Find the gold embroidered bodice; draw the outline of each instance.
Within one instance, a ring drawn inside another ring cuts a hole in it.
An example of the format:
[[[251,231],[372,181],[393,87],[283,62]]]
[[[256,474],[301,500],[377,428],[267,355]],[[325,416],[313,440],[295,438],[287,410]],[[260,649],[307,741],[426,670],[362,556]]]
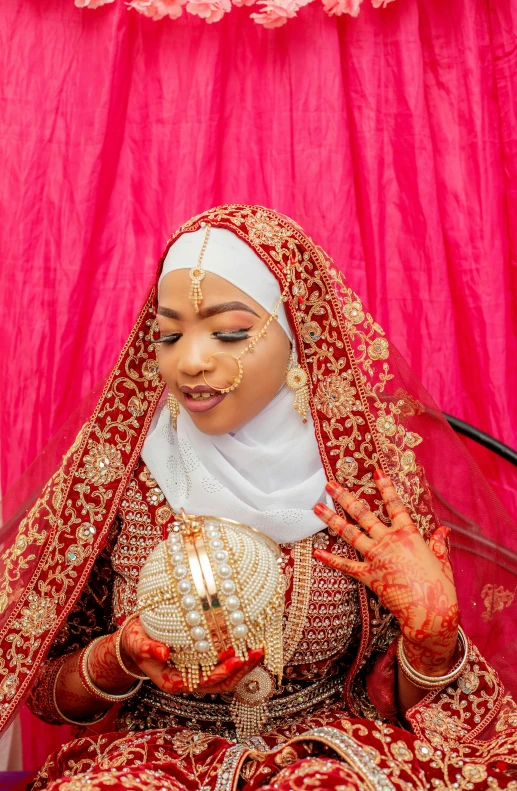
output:
[[[342,696],[343,680],[356,651],[360,627],[357,590],[348,578],[312,560],[312,548],[319,546],[341,555],[345,549],[339,538],[322,531],[309,539],[283,546],[282,570],[286,581],[286,607],[284,629],[285,655],[284,681],[268,703],[267,730],[251,743],[259,749],[280,743],[308,729],[339,721],[347,730],[346,707]],[[79,598],[56,637],[27,703],[33,712],[47,722],[62,723],[52,703],[54,659],[79,648],[116,627],[135,606],[135,590],[140,568],[152,549],[165,534],[172,513],[158,487],[140,461],[133,474],[104,549],[100,553]],[[473,747],[479,750],[483,764],[515,755],[516,707],[492,669],[469,642],[469,663],[462,677],[430,700],[428,696],[413,709],[408,723],[418,740],[420,760],[428,761],[429,751],[435,748],[435,766],[454,773],[461,762],[473,760]],[[125,704],[112,728],[119,731],[145,731],[175,727],[181,735],[194,731],[204,731],[204,735],[194,734],[193,739],[209,740],[211,734],[235,740],[235,732],[223,711],[232,697],[199,694],[168,696],[145,682],[140,693]],[[361,692],[362,715],[378,721],[384,716],[376,711],[365,690]],[[378,649],[382,655],[394,636],[388,631]],[[441,764],[455,756],[459,763]],[[383,667],[378,683],[386,676]]]

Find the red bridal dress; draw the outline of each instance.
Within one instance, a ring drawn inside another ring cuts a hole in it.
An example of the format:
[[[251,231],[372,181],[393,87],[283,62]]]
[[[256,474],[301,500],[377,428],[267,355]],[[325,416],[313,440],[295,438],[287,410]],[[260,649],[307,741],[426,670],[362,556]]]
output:
[[[343,557],[356,557],[350,546],[327,530],[281,548],[285,595],[283,681],[267,704],[267,720],[258,733],[239,741],[230,712],[231,695],[167,694],[146,681],[136,695],[94,727],[79,728],[76,739],[48,758],[33,787],[55,791],[85,791],[103,787],[156,791],[313,790],[506,789],[517,791],[517,708],[511,695],[515,683],[516,625],[510,606],[517,576],[517,534],[511,520],[427,394],[330,259],[292,220],[261,207],[234,205],[215,208],[186,222],[169,242],[207,222],[233,231],[254,249],[289,294],[285,307],[296,339],[299,359],[309,377],[311,413],[326,475],[345,484],[388,524],[372,476],[377,465],[389,472],[415,524],[427,540],[441,523],[451,526],[451,555],[457,579],[463,626],[469,638],[467,663],[457,682],[428,694],[401,719],[397,713],[395,644],[400,628],[368,588],[313,559],[313,548],[324,548]],[[143,441],[165,394],[156,359],[156,290],[152,289],[121,354],[83,426],[36,499],[15,508],[7,503],[0,576],[0,726],[5,727],[24,700],[46,723],[62,723],[52,695],[56,673],[67,654],[116,629],[136,608],[136,585],[141,567],[154,547],[167,535],[174,513],[140,456]]]

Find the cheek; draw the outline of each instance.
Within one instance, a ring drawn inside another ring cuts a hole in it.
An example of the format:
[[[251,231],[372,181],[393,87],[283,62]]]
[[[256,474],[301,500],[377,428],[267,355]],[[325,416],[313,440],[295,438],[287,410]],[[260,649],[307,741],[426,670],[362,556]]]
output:
[[[271,401],[284,383],[288,362],[288,351],[284,353],[283,349],[276,353],[266,348],[259,351],[258,346],[253,355],[253,360],[243,358],[244,374],[242,385],[236,392],[236,401],[240,401],[240,405],[243,410],[257,413]]]
[[[174,387],[175,381],[174,373],[177,369],[177,362],[172,348],[165,348],[158,346],[157,357],[159,372],[166,384],[172,388]]]

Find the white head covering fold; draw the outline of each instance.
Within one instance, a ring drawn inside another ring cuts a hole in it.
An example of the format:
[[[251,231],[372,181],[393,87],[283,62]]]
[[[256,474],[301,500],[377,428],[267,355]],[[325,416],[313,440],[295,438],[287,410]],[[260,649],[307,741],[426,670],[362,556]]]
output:
[[[202,258],[202,268],[223,278],[250,296],[269,313],[273,311],[280,298],[280,290],[278,282],[275,277],[248,244],[235,234],[225,228],[211,228],[208,243]],[[192,269],[197,263],[207,229],[202,228],[194,232],[182,234],[170,248],[165,259],[158,283],[158,290],[164,277],[171,272],[181,269]],[[278,310],[278,322],[292,342],[294,338],[282,303]]]
[[[321,462],[311,416],[305,425],[293,406],[294,393],[284,384],[268,406],[248,423],[231,434],[210,437],[199,430],[185,409],[181,409],[175,432],[166,402],[156,413],[142,449],[142,458],[174,511],[182,508],[188,513],[229,518],[255,527],[279,543],[294,542],[320,531],[324,526],[311,510],[318,500],[331,503],[325,492],[326,477]],[[280,299],[280,287],[274,276],[253,250],[237,236],[226,229],[212,228],[203,258],[203,268],[222,277],[250,296],[270,313]],[[170,272],[195,266],[202,246],[205,230],[181,235],[169,250],[159,282]],[[292,342],[292,333],[282,304],[278,312],[280,324]]]

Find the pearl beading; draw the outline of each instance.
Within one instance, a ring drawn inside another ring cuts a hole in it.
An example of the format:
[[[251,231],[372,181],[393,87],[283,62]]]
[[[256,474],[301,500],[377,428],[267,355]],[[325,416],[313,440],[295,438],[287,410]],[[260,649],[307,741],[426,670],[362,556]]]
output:
[[[278,565],[279,551],[275,544],[258,532],[244,525],[213,517],[186,517],[174,522],[173,531],[149,556],[141,571],[137,589],[138,609],[142,623],[149,636],[171,647],[173,663],[180,669],[190,690],[199,685],[200,673],[206,678],[217,662],[218,650],[232,646],[237,656],[245,660],[249,649],[264,648],[264,663],[276,677],[281,677],[283,665],[282,643],[283,583]],[[201,600],[198,586],[201,578],[207,588],[211,574],[217,588]],[[214,610],[223,615],[223,628],[213,624],[221,617]],[[203,567],[202,552],[206,552],[209,568]],[[220,646],[221,638],[227,644]]]

